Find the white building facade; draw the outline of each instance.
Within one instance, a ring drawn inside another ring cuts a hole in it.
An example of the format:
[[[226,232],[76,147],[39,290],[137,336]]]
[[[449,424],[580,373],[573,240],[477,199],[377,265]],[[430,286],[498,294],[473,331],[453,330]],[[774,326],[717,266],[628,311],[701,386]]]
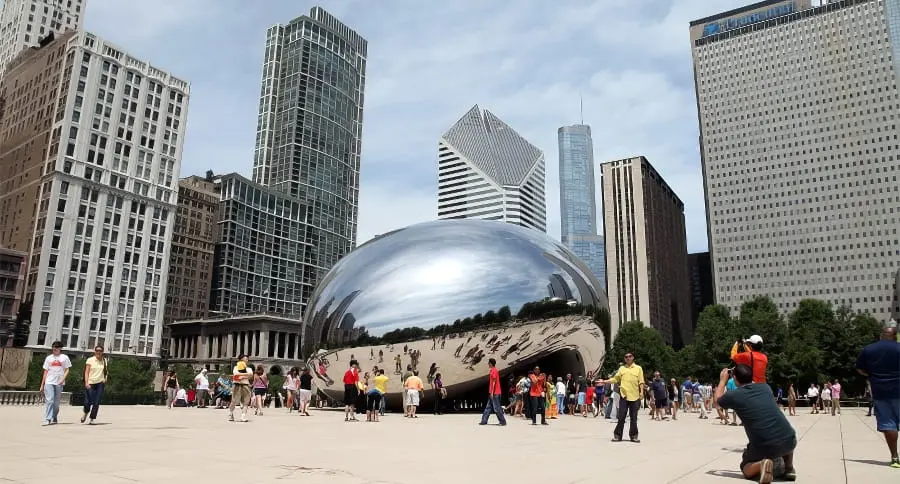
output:
[[[492,113],[476,105],[440,138],[438,149],[438,218],[443,219],[479,219],[503,221],[546,232],[545,162],[543,153]]]
[[[743,302],[757,295],[770,296],[784,313],[792,310],[805,298],[823,299],[837,305],[845,304],[885,321],[890,317],[896,274],[900,264],[900,143],[898,133],[900,98],[893,58],[899,47],[891,39],[900,39],[900,3],[896,0],[841,0],[814,7],[808,2],[767,1],[690,23],[698,105],[709,239],[717,302],[737,310]]]
[[[159,356],[172,234],[190,88],[188,83],[128,54],[88,32],[79,32],[68,41],[66,62],[69,70],[63,76],[51,145],[58,143],[58,149],[50,149],[43,177],[26,298],[33,301],[29,346],[45,348],[58,339],[69,349],[86,350],[100,344],[109,352]]]
[[[50,33],[59,33],[69,30],[80,30],[83,24],[85,0],[4,0],[0,9],[0,77],[5,70],[6,65],[19,53],[29,47],[37,46],[39,41]]]

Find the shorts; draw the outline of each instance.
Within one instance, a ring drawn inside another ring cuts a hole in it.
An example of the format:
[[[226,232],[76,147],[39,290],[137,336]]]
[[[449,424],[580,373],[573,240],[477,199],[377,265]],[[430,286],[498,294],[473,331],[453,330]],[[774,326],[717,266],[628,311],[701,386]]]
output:
[[[814,407],[816,405],[818,398],[817,396],[812,396],[814,397],[809,397],[809,399],[810,407]]]
[[[310,402],[312,393],[311,390],[304,389],[300,389],[299,392],[299,401],[302,403],[306,403]]]
[[[344,394],[343,403],[346,405],[355,405],[358,397],[359,392],[357,386],[354,384],[344,384]]]
[[[231,403],[234,404],[247,405],[250,403],[251,395],[251,390],[249,385],[235,384],[232,389],[232,394]]]
[[[367,403],[367,410],[372,411],[377,411],[380,409],[380,405],[382,397],[381,393],[377,391],[372,391],[367,394],[368,398]]]
[[[585,404],[586,394],[585,392],[579,392],[577,396],[577,405],[583,405]]]
[[[655,400],[656,408],[664,408],[668,407],[668,399],[666,398],[658,398],[656,399]]]
[[[253,388],[253,395],[256,396],[265,396],[267,392],[267,389],[263,388]]]
[[[764,459],[776,459],[793,452],[797,444],[796,437],[792,436],[791,438],[782,443],[771,444],[763,446],[755,446],[749,443],[743,452],[740,468],[742,471],[744,466],[750,463],[757,462]]]
[[[877,428],[878,432],[895,432],[900,430],[900,399],[874,399],[873,404],[874,414],[876,418]]]
[[[420,396],[418,390],[410,389],[406,390],[407,401],[407,405],[418,406],[420,402]]]

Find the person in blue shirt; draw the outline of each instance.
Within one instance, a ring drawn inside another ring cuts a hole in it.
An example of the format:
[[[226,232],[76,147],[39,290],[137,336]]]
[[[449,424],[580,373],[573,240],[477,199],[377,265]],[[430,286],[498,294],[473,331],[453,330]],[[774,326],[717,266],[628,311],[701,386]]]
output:
[[[894,326],[883,329],[880,341],[866,346],[859,355],[856,366],[859,373],[868,377],[870,383],[874,410],[877,426],[877,430],[883,434],[891,455],[890,467],[900,468],[900,462],[897,445],[900,428],[900,345],[897,341],[897,330]]]
[[[682,408],[684,412],[688,412],[692,411],[693,406],[692,399],[692,391],[693,383],[689,375],[682,385]]]
[[[725,418],[723,423],[727,425],[731,419],[731,426],[738,426],[738,417],[736,413],[732,410],[730,411],[732,418],[729,418],[729,409],[723,409]],[[733,375],[733,372],[730,371],[729,376],[726,385],[726,392],[735,391],[737,388]]]

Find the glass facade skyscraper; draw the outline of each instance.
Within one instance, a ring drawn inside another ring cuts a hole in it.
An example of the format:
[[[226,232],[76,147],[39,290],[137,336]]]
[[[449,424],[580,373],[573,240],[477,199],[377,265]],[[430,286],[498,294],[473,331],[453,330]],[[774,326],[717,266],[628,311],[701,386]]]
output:
[[[308,229],[302,242],[306,250],[304,262],[315,267],[316,276],[312,285],[356,245],[357,229],[359,174],[367,41],[321,8],[315,6],[307,16],[298,17],[286,25],[275,25],[268,30],[262,79],[260,107],[253,173],[253,181],[295,198],[308,210]]]
[[[590,126],[581,124],[561,127],[558,131],[559,153],[560,200],[561,212],[561,241],[584,261],[605,287],[606,281],[604,238],[597,233],[597,213],[596,206],[593,149]]]

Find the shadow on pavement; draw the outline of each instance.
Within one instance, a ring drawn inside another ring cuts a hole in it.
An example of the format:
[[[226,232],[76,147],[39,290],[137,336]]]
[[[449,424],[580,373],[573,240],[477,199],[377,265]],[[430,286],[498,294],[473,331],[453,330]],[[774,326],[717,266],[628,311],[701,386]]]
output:
[[[863,464],[873,465],[883,467],[889,466],[891,462],[887,461],[881,461],[865,459],[844,459],[845,462],[853,462]]]
[[[719,470],[711,470],[706,472],[707,475],[730,478],[739,479],[744,481],[748,480],[743,476],[743,474],[737,471]]]

